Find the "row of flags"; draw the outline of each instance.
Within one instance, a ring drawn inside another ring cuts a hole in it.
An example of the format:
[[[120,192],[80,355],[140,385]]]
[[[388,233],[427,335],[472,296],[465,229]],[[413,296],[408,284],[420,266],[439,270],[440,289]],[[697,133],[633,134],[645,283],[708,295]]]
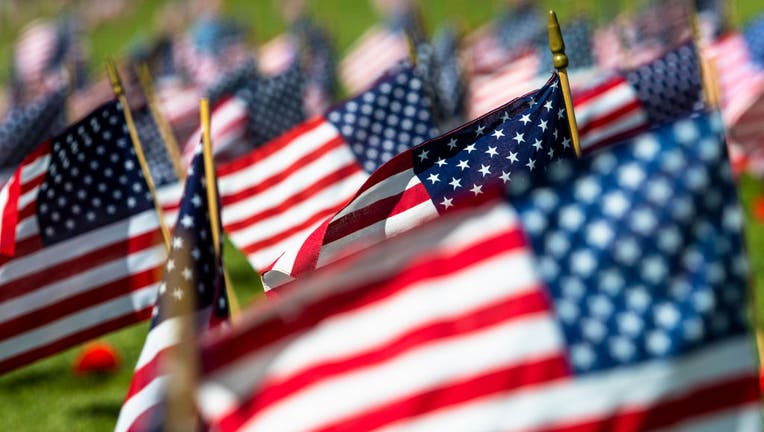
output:
[[[512,20],[525,31],[495,34],[493,43],[510,54],[468,79],[467,100],[475,101],[475,87],[497,100],[467,114],[471,122],[439,104],[447,98],[439,79],[464,72],[429,56],[438,51],[417,36],[416,20],[402,20],[382,30],[403,43],[406,53],[359,73],[358,94],[312,118],[307,116],[305,90],[318,74],[308,74],[299,54],[267,74],[250,61],[216,64],[216,54],[244,51],[226,26],[200,29],[205,67],[185,69],[196,84],[183,101],[206,95],[212,100],[210,158],[204,159],[195,112],[161,91],[179,84],[156,76],[158,104],[182,147],[184,172],[177,171],[151,100],[130,106],[134,123],[129,125],[121,102],[109,100],[42,144],[23,141],[25,157],[0,192],[0,356],[1,373],[116,329],[151,317],[151,326],[117,423],[117,430],[154,430],[167,421],[171,352],[184,344],[172,302],[190,302],[200,368],[199,383],[192,390],[201,421],[214,430],[309,430],[390,428],[418,430],[650,430],[705,427],[715,430],[757,430],[760,426],[757,364],[745,311],[749,275],[742,244],[740,214],[724,136],[735,136],[724,101],[721,114],[706,111],[701,62],[710,48],[680,41],[644,64],[616,71],[577,71],[597,78],[588,86],[572,72],[573,103],[585,156],[576,161],[559,74],[537,78],[546,60],[537,54],[539,28],[524,8]],[[224,231],[262,274],[270,298],[232,322],[219,242]],[[129,134],[136,128],[157,193],[150,190]],[[397,48],[367,48],[356,57],[398,53]],[[161,224],[174,226],[166,246]],[[460,125],[441,136],[438,129],[451,122]],[[502,75],[517,65],[528,74]],[[416,62],[404,58],[416,51]]]

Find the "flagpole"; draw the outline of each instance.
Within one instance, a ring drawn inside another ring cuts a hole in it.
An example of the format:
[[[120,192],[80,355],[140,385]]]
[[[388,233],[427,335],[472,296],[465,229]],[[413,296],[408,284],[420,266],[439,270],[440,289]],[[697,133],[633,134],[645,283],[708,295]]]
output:
[[[159,219],[159,224],[167,250],[170,251],[170,233],[165,223],[164,216],[157,192],[142,147],[132,116],[117,68],[113,60],[109,59],[106,64],[108,74],[113,90],[119,101],[125,118],[137,158],[153,200],[156,213]]]
[[[686,5],[690,22],[693,44],[696,50],[698,58],[698,65],[700,70],[702,85],[706,106],[712,110],[718,108],[719,104],[719,99],[715,79],[715,68],[712,60],[706,57],[701,50],[702,44],[699,28],[699,19],[697,11],[691,1]]]
[[[203,97],[200,102],[200,117],[202,128],[202,138],[205,178],[211,228],[215,254],[219,260],[221,256],[220,231],[220,222],[218,218],[218,202],[215,172],[212,150],[210,116],[209,100]],[[237,318],[240,310],[237,298],[231,284],[226,270],[223,267],[223,272],[232,320]]]
[[[186,176],[184,167],[181,160],[181,156],[179,151],[177,142],[169,124],[163,114],[159,109],[153,89],[153,81],[148,67],[144,62],[138,66],[137,71],[139,82],[147,101],[148,106],[156,123],[166,150],[175,171],[178,179],[184,180]]]
[[[581,150],[578,133],[569,81],[567,72],[568,60],[565,50],[564,42],[557,17],[555,12],[550,9],[548,21],[549,46],[553,56],[553,62],[559,76],[570,130],[572,143],[577,157],[581,157]]]

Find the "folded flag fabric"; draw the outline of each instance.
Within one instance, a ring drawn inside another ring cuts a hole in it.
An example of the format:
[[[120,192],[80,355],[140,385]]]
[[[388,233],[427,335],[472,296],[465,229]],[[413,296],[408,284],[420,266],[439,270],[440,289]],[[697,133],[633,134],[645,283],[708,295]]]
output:
[[[151,325],[115,428],[116,431],[144,431],[161,429],[165,412],[163,407],[168,365],[164,361],[169,350],[180,342],[178,328],[182,321],[166,309],[167,302],[180,301],[185,296],[191,296],[195,315],[194,320],[198,334],[228,321],[229,309],[222,267],[222,256],[216,257],[214,248],[202,153],[199,151],[190,167],[181,203],[178,221],[173,231],[172,248],[164,268],[164,273],[156,303],[153,308]],[[222,240],[222,232],[218,238]]]
[[[540,172],[555,159],[574,157],[558,75],[554,74],[541,89],[513,101],[486,115],[455,130],[400,154],[376,170],[342,209],[324,220],[299,244],[292,245],[263,275],[264,284],[272,288],[324,265],[350,250],[365,247],[407,230],[461,205],[458,194],[467,191],[476,196],[482,194],[484,185],[493,182],[510,183],[513,175],[523,171]]]
[[[7,371],[103,334],[149,318],[166,254],[153,203],[133,148],[119,103],[112,100],[39,147],[25,159],[0,195],[0,372]]]
[[[761,428],[756,367],[752,341],[746,329],[745,306],[747,272],[742,252],[741,221],[718,122],[704,116],[673,124],[622,145],[611,147],[581,161],[561,161],[532,181],[513,181],[508,195],[470,206],[331,264],[284,287],[282,296],[253,311],[225,335],[212,335],[203,342],[199,404],[204,417],[219,431],[260,430],[614,431],[691,430],[755,431]]]
[[[311,119],[279,137],[228,164],[219,167],[223,220],[224,226],[233,241],[247,256],[254,267],[261,270],[271,264],[289,245],[302,239],[324,219],[338,210],[352,195],[372,171],[397,154],[435,135],[431,112],[432,104],[424,90],[422,81],[410,66],[389,71],[374,87],[330,111],[324,116]]]

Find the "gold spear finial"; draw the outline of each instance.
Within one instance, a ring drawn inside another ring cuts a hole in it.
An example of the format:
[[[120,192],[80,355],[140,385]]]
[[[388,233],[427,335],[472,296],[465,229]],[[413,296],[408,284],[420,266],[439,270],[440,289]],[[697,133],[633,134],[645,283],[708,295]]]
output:
[[[565,52],[565,46],[558,20],[555,12],[550,9],[548,21],[549,46],[553,56],[553,63],[558,72],[566,110],[571,135],[571,139],[576,156],[581,158],[581,150],[573,105],[569,81],[567,73],[568,58]]]

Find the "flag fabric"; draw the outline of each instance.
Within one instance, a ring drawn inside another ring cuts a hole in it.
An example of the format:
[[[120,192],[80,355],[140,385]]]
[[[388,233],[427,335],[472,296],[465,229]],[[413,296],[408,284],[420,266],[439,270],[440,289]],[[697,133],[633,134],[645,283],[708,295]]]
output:
[[[407,59],[409,50],[405,32],[401,30],[394,30],[384,26],[374,26],[365,32],[350,48],[347,55],[339,63],[339,76],[346,90],[351,94],[356,94],[365,90],[387,71],[399,62]]]
[[[538,86],[537,78],[541,63],[541,59],[535,50],[530,50],[490,73],[471,76],[469,84],[468,107],[470,118],[476,118],[501,105],[508,100],[530,91]]]
[[[743,30],[743,36],[746,42],[752,61],[757,64],[760,68],[764,68],[764,15],[761,14],[748,23]]]
[[[573,157],[573,152],[559,78],[555,73],[542,88],[513,101],[486,115],[455,130],[400,154],[377,169],[358,190],[353,198],[339,211],[327,218],[298,245],[290,247],[262,276],[267,288],[273,288],[322,266],[355,249],[366,247],[414,227],[462,205],[458,196],[462,191],[476,196],[483,193],[484,185],[494,182],[510,183],[513,175],[523,171],[540,172],[555,159]]]
[[[285,287],[283,295],[247,315],[225,335],[210,335],[203,342],[198,400],[204,417],[219,431],[260,430],[614,431],[691,430],[757,431],[761,426],[755,355],[745,318],[747,274],[742,248],[741,221],[719,125],[705,116],[675,124],[580,161],[562,161],[534,181],[513,182],[508,196],[463,209],[327,266]]]
[[[691,43],[685,43],[667,52],[662,56],[648,63],[617,74],[606,75],[589,87],[579,88],[572,93],[582,150],[590,151],[635,135],[650,127],[673,121],[703,108],[703,91],[697,51]]]
[[[247,75],[245,79],[239,80],[242,86],[233,92],[221,97],[213,107],[211,114],[211,131],[216,161],[224,163],[244,154],[253,148],[275,138],[305,120],[303,105],[303,85],[304,79],[298,65],[296,62],[282,73],[274,76],[255,76]],[[192,160],[196,145],[195,138],[201,135],[201,128],[194,133],[184,147],[184,159],[187,164]]]
[[[65,88],[60,88],[41,97],[27,106],[11,108],[0,123],[0,171],[7,172],[7,176],[0,174],[0,187],[7,181],[12,172],[23,159],[29,153],[46,139],[63,130],[65,121],[64,112],[66,96]]]
[[[228,321],[229,309],[222,264],[222,255],[216,258],[210,221],[210,210],[206,189],[204,164],[200,146],[189,171],[183,195],[178,221],[173,231],[172,248],[164,268],[164,273],[156,303],[153,308],[151,325],[115,428],[116,431],[132,431],[159,430],[163,423],[163,406],[167,375],[167,365],[163,362],[168,351],[179,342],[178,327],[181,323],[180,318],[165,309],[167,302],[180,301],[183,296],[192,296],[196,329],[199,334]],[[218,238],[222,239],[222,231]]]
[[[338,106],[323,116],[312,119],[230,163],[218,167],[224,227],[234,243],[242,250],[256,269],[262,270],[272,263],[288,246],[303,237],[346,202],[372,171],[397,154],[435,135],[431,111],[432,103],[424,91],[422,81],[409,66],[391,71],[372,88]]]
[[[148,105],[143,105],[141,108],[131,110],[133,121],[141,143],[142,149],[154,183],[156,187],[161,187],[178,181],[178,177],[158,126],[154,118],[152,111]]]
[[[0,323],[0,372],[7,371],[106,333],[149,318],[166,255],[152,199],[135,155],[119,103],[112,100],[33,151],[24,161],[0,194]]]

